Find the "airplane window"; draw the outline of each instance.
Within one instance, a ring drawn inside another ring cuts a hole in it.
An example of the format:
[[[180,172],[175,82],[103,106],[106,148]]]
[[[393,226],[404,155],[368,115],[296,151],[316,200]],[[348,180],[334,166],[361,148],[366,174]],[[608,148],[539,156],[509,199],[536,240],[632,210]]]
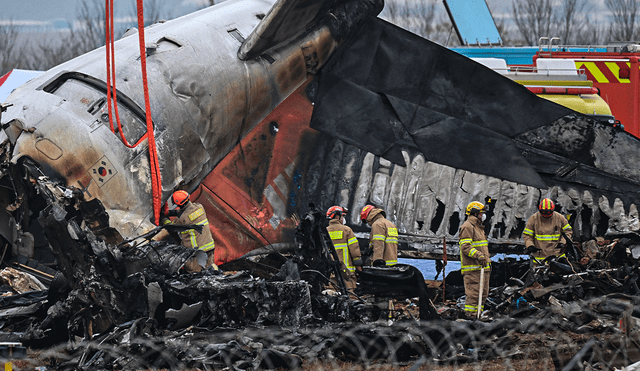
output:
[[[87,111],[101,121],[105,125],[109,128],[108,106],[106,103],[106,85],[98,80],[94,81],[88,76],[82,74],[81,79],[75,79],[74,76],[63,76],[65,78],[60,82],[60,78],[47,86],[43,90],[61,97],[70,102],[84,106]],[[136,112],[130,109],[132,102],[127,101],[121,101],[122,93],[118,92],[118,111],[123,132],[125,137],[130,144],[136,143],[146,132],[146,124],[144,120],[144,113]],[[119,135],[115,115],[113,111],[113,121],[116,131],[116,135]],[[104,84],[105,91],[102,90],[98,83]]]
[[[126,108],[126,106],[119,104],[118,109],[122,129],[125,137],[130,144],[136,143],[146,132],[146,124],[141,121]],[[100,118],[104,125],[109,126],[108,107],[106,103],[106,96],[104,96],[105,102],[95,115]],[[117,122],[113,111],[112,113],[114,126],[116,133],[118,133]]]

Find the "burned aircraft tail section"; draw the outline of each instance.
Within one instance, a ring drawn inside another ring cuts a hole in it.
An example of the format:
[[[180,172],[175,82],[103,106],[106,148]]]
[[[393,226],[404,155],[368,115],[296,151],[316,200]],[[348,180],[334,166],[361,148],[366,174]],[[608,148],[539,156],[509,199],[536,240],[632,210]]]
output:
[[[367,0],[363,1],[351,0],[326,0],[309,2],[302,0],[278,0],[260,23],[244,41],[238,52],[238,59],[247,60],[258,57],[270,48],[293,39],[307,31],[315,25],[328,25],[331,30],[332,37],[338,42],[342,42],[344,38],[372,16],[379,14],[383,8],[383,0]],[[309,56],[310,60],[318,57],[313,57]]]

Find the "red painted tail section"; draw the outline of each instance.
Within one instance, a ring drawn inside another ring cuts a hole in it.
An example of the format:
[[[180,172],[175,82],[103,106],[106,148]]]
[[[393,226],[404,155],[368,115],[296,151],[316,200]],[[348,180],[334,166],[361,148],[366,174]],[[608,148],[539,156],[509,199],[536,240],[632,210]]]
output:
[[[306,83],[282,103],[245,137],[205,179],[191,197],[195,201],[203,205],[207,213],[216,246],[215,253],[215,264],[221,264],[237,259],[248,252],[271,243],[293,241],[293,231],[297,223],[292,213],[296,203],[300,177],[296,169],[300,162],[300,153],[304,151],[304,138],[318,133],[308,127],[313,107],[305,95]]]

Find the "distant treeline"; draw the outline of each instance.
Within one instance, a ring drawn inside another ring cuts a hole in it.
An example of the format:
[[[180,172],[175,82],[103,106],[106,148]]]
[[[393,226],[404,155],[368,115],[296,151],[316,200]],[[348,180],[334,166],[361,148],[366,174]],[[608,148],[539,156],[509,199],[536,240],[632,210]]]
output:
[[[496,17],[495,22],[505,46],[537,45],[540,37],[559,37],[564,45],[602,45],[609,41],[628,41],[640,39],[638,16],[640,9],[640,0],[604,0],[608,13],[604,15],[587,0],[511,0],[509,16]],[[70,28],[38,35],[21,32],[21,28],[6,19],[0,24],[0,76],[15,68],[37,70],[45,70],[105,44],[104,27],[104,0],[82,0],[77,11],[79,15]],[[445,12],[442,0],[386,0],[381,17],[408,30],[433,41],[448,46],[461,45]],[[145,0],[145,24],[151,24],[169,17],[160,0]],[[135,9],[131,5],[131,24],[120,24],[115,37],[121,36],[129,27],[135,27]],[[207,0],[210,5],[216,0]]]

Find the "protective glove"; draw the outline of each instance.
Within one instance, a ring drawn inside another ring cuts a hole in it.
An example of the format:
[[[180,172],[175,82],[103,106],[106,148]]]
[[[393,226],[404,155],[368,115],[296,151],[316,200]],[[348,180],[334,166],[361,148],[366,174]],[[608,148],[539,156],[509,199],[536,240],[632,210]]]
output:
[[[216,275],[219,275],[223,273],[218,267],[217,265],[213,264],[213,265],[207,268],[206,269],[208,273]]]
[[[489,263],[490,260],[484,255],[480,255],[475,259],[484,267],[486,267]]]
[[[531,255],[535,253],[542,250],[532,245],[527,247],[527,253]]]
[[[357,258],[353,258],[353,265],[356,266],[361,266],[363,265],[363,261],[361,257],[355,257]]]
[[[375,267],[387,266],[385,261],[381,259],[377,259],[371,264]]]

